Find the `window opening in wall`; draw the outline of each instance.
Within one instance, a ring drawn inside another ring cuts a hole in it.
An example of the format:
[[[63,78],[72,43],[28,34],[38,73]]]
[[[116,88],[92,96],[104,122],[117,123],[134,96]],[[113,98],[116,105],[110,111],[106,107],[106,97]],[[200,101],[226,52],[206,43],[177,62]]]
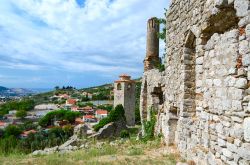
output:
[[[132,86],[131,84],[128,84],[127,89],[130,90]]]
[[[117,85],[117,90],[121,90],[122,88],[121,84],[119,82]]]

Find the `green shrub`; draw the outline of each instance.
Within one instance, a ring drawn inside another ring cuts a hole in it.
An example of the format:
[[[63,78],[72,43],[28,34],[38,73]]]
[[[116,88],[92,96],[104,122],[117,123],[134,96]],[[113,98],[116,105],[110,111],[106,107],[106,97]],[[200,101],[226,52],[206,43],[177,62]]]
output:
[[[155,111],[151,108],[150,112],[151,116],[151,117],[150,121],[148,121],[144,122],[145,136],[143,138],[144,141],[152,140],[154,137],[155,126],[156,122]]]
[[[124,109],[122,105],[118,105],[114,108],[116,109],[111,110],[108,116],[105,118],[101,120],[100,121],[99,123],[94,126],[94,130],[97,131],[102,128],[107,124],[111,122],[114,122],[119,120],[123,118],[124,120],[125,118],[125,113]]]
[[[23,119],[27,116],[27,112],[24,110],[19,110],[18,112],[17,110],[16,117]]]
[[[1,139],[0,140],[0,155],[8,155],[6,154],[21,152],[22,150],[22,146],[21,148],[18,142],[18,140],[15,136],[11,135],[5,138]]]
[[[120,134],[120,137],[123,138],[129,138],[130,136],[130,135],[128,131],[129,130],[122,130]]]
[[[2,116],[12,110],[16,110],[21,111],[19,110],[29,111],[33,109],[35,105],[35,102],[33,100],[27,99],[25,99],[21,101],[11,101],[4,104],[0,106],[0,115],[2,115]]]
[[[7,137],[12,136],[17,137],[21,134],[22,130],[18,127],[14,125],[10,125],[6,127],[4,131],[4,137]]]

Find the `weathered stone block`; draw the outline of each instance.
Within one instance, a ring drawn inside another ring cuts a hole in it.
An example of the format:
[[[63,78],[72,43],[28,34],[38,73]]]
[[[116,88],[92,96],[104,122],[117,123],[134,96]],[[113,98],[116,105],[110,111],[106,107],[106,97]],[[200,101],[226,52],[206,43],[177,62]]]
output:
[[[221,147],[226,147],[226,141],[223,139],[218,138],[218,145]]]
[[[227,149],[225,148],[223,148],[222,151],[223,155],[225,156],[230,160],[234,159],[233,158],[233,153]]]
[[[250,149],[250,143],[246,143],[242,144],[242,147],[238,148],[238,151],[237,152],[240,157],[244,158],[244,159],[249,161],[250,159],[250,151],[249,153]]]
[[[214,85],[218,87],[220,87],[222,83],[223,82],[219,79],[214,79],[213,82]]]
[[[238,148],[242,143],[242,141],[238,139],[234,139],[234,143]]]
[[[250,142],[250,117],[246,118],[245,117],[243,125],[244,131],[244,137],[245,141]]]
[[[246,17],[241,18],[238,24],[240,26],[238,27],[243,27],[248,24],[250,23],[250,16],[246,16]]]
[[[249,165],[250,163],[249,161],[241,159],[240,161],[239,159],[239,165]]]
[[[250,54],[246,54],[242,56],[242,62],[243,66],[249,66],[250,64]],[[249,49],[250,49],[250,48],[249,47]]]
[[[237,151],[237,146],[235,144],[227,143],[226,142],[226,146],[228,150],[234,153],[238,152]]]
[[[232,110],[239,111],[241,111],[243,109],[242,104],[242,102],[237,100],[233,100],[232,103]]]
[[[246,40],[244,40],[240,42],[239,47],[239,52],[242,56],[243,55],[250,53],[249,44],[250,43]]]
[[[246,35],[246,36],[249,40],[250,36],[250,24],[248,24],[245,29]]]
[[[234,122],[241,123],[243,122],[243,119],[239,117],[235,116],[232,116],[231,118]]]
[[[235,0],[234,5],[235,10],[236,8],[236,13],[238,17],[243,17],[248,15],[249,3],[249,1],[247,0]]]
[[[240,78],[237,80],[236,81],[235,87],[242,89],[244,89],[245,88],[247,84],[247,80],[244,78]]]

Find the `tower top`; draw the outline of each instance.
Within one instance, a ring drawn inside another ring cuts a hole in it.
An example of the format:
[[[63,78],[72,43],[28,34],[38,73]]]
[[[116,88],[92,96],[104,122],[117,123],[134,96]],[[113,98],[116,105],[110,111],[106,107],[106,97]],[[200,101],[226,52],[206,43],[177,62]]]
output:
[[[154,30],[158,32],[159,30],[159,23],[158,18],[154,17],[153,17],[149,19],[147,24],[147,28],[149,32],[150,31]]]
[[[130,76],[126,74],[122,74],[118,77],[120,77],[120,79],[116,81],[115,82],[115,83],[124,82],[134,82],[134,80],[131,80],[131,76]]]

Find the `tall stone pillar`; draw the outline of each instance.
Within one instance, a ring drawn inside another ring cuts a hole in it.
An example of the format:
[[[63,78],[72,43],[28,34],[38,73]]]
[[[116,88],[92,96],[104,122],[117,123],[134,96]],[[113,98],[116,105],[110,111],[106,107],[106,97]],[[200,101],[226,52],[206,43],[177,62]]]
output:
[[[144,72],[155,68],[160,64],[159,51],[159,39],[158,35],[159,31],[159,23],[157,19],[158,18],[153,17],[148,20],[147,27],[147,38],[146,53],[146,57],[144,60]]]

